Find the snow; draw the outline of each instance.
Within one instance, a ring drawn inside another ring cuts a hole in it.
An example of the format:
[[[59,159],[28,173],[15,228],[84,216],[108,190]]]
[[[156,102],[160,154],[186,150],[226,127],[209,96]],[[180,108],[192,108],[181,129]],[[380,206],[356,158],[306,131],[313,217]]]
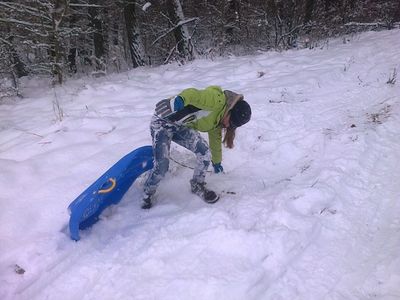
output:
[[[147,10],[152,4],[150,2],[146,2],[142,7],[143,12],[144,11],[148,11]]]
[[[256,56],[234,57],[212,61],[198,60],[184,66],[168,65],[155,68],[139,68],[130,72],[93,79],[70,80],[63,86],[51,89],[40,80],[25,80],[23,92],[24,98],[3,100],[0,109],[0,299],[281,299],[328,300],[351,299],[400,299],[400,126],[400,83],[386,83],[395,70],[400,68],[400,30],[366,33],[327,43],[322,48],[263,53]],[[121,157],[138,147],[150,144],[149,122],[156,102],[187,87],[203,88],[215,84],[243,94],[253,107],[252,121],[238,130],[234,150],[224,149],[224,175],[208,173],[207,184],[221,194],[221,201],[210,206],[190,193],[189,182],[193,170],[179,165],[193,166],[195,157],[189,152],[174,144],[171,155],[179,164],[172,161],[170,171],[158,190],[155,206],[149,211],[140,210],[140,202],[144,176],[138,179],[120,203],[104,212],[100,221],[90,229],[82,232],[80,242],[72,242],[68,235],[68,204]]]

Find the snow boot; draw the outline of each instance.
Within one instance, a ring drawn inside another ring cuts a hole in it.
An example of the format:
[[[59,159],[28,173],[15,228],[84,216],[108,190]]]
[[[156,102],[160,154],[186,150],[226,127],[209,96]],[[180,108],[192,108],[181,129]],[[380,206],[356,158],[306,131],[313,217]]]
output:
[[[143,197],[141,208],[144,209],[150,209],[152,206],[152,195],[146,194],[145,193],[144,199]]]
[[[219,200],[219,196],[213,191],[208,189],[205,187],[206,183],[205,182],[201,183],[198,182],[192,179],[191,181],[190,179],[191,189],[192,193],[196,194],[206,202],[211,204],[216,202]]]

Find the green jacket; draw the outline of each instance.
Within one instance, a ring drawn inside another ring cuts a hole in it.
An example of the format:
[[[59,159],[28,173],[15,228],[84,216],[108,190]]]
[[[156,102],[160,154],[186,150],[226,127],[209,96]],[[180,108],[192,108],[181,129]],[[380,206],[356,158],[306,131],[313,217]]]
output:
[[[222,127],[220,123],[225,114],[230,110],[237,101],[243,98],[243,96],[229,91],[224,91],[218,86],[210,86],[205,89],[201,90],[193,88],[189,88],[182,91],[179,95],[183,98],[185,107],[191,105],[202,110],[195,113],[196,117],[195,119],[185,124],[187,126],[201,132],[208,132],[209,144],[212,156],[212,163],[220,163],[222,160]]]
[[[210,86],[203,90],[199,90],[194,88],[189,88],[182,91],[179,95],[183,98],[185,106],[192,105],[202,110],[198,115],[197,119],[185,125],[199,131],[208,133],[210,150],[212,155],[212,163],[220,163],[222,160],[222,128],[220,124],[221,119],[223,118],[226,106],[226,99],[221,87],[215,86]]]

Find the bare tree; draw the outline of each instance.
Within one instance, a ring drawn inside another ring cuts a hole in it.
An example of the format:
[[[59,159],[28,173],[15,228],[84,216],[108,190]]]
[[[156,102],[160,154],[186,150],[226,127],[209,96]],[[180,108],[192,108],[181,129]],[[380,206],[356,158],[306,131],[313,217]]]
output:
[[[195,58],[195,50],[193,46],[192,39],[188,29],[187,24],[188,20],[185,20],[185,18],[180,0],[166,0],[168,14],[173,27],[173,32],[175,37],[176,43],[176,47],[181,56],[186,60],[190,61]],[[189,20],[193,21],[194,19]]]
[[[69,6],[69,0],[55,0],[54,6],[52,6],[50,10],[52,26],[51,36],[52,38],[52,51],[51,51],[54,61],[52,65],[52,71],[57,80],[60,85],[63,81],[62,62],[62,54],[60,32],[61,29],[60,26],[63,19]]]
[[[145,61],[144,59],[145,55],[144,46],[142,42],[139,28],[137,15],[135,5],[135,3],[128,1],[124,1],[124,7],[123,11],[127,34],[127,40],[130,52],[132,63],[133,68],[145,65]]]
[[[28,75],[25,64],[22,62],[14,44],[14,37],[11,35],[7,35],[6,39],[0,38],[0,42],[4,44],[8,58],[11,67],[13,72],[17,78],[20,78]]]
[[[94,63],[97,71],[104,71],[104,65],[103,61],[105,54],[105,48],[103,34],[103,30],[102,17],[100,13],[101,8],[97,7],[98,1],[94,0],[89,0],[88,12],[89,18],[89,26],[92,28],[94,52]]]
[[[27,71],[17,52],[13,43],[13,38],[14,37],[10,36],[6,39],[0,37],[0,78],[10,78],[12,83],[10,86],[0,86],[0,97],[5,96],[18,95],[19,79],[24,76],[28,75]]]
[[[3,82],[10,82],[10,77],[16,86],[20,77],[27,75],[51,75],[55,82],[62,83],[67,75],[83,73],[90,74],[94,69],[96,74],[102,74],[107,70],[122,70],[143,65],[147,62],[158,65],[174,59],[181,62],[190,61],[200,55],[207,57],[230,54],[239,55],[253,53],[259,50],[286,49],[308,44],[314,46],[327,37],[368,30],[390,29],[399,26],[400,16],[400,0],[225,0],[221,1],[175,0],[152,1],[146,0],[117,0],[113,1],[99,0],[0,0],[0,79],[7,78]]]
[[[304,19],[304,23],[306,24],[312,21],[313,17],[314,10],[315,0],[305,0],[305,8]]]
[[[240,1],[238,0],[227,0],[225,12],[226,16],[225,31],[225,40],[226,44],[238,43],[239,39],[235,37],[235,31],[238,32],[240,31]]]

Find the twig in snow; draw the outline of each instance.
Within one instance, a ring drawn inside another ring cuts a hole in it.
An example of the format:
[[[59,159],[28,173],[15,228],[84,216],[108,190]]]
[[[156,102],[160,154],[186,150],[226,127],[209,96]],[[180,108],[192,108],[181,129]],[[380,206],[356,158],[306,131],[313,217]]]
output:
[[[53,110],[55,114],[58,121],[61,122],[63,121],[64,113],[62,108],[58,100],[57,94],[54,88],[53,89],[53,90],[55,98],[52,102],[53,106]]]
[[[393,72],[389,77],[388,81],[385,83],[393,85],[396,83],[397,75],[397,70],[398,69],[394,68]]]
[[[95,133],[99,136],[102,136],[108,134],[112,132],[116,129],[116,126],[111,126],[113,127],[109,130],[105,132],[97,132]]]
[[[171,156],[170,158],[171,160],[177,164],[183,167],[194,170],[194,168],[183,163],[179,162],[173,158]],[[208,171],[206,172],[211,173],[211,171]]]
[[[22,275],[26,272],[25,271],[23,268],[16,264],[14,268],[15,273],[20,274],[18,275]]]
[[[41,138],[44,138],[44,136],[37,134],[33,132],[31,132],[21,129],[16,128],[16,130],[21,131],[27,134],[33,135]]]

